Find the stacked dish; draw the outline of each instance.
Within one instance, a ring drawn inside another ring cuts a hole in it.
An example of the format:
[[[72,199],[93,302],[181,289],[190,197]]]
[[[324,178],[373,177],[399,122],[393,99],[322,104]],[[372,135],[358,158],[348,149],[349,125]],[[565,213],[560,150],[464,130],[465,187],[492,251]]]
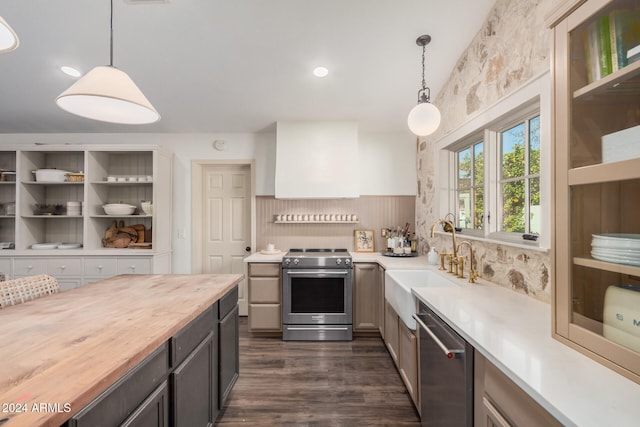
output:
[[[602,261],[636,266],[640,266],[640,234],[610,233],[612,234],[596,234],[592,235],[592,249],[591,254],[593,258]]]

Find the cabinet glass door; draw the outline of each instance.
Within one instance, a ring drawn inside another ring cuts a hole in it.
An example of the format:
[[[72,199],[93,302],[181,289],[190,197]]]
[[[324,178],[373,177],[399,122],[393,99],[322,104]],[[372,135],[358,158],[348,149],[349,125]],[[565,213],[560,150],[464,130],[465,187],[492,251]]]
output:
[[[566,253],[570,259],[557,259],[558,281],[566,279],[570,285],[566,296],[569,309],[567,334],[569,339],[595,352],[637,376],[640,372],[640,227],[638,216],[640,208],[640,7],[637,0],[588,1],[568,19],[567,59],[568,103],[567,107],[568,137],[565,153],[559,154],[558,167],[558,209],[567,213],[556,225],[559,253]],[[560,264],[568,261],[570,265],[566,268]],[[568,243],[559,242],[566,236]],[[556,43],[556,50],[563,49]]]

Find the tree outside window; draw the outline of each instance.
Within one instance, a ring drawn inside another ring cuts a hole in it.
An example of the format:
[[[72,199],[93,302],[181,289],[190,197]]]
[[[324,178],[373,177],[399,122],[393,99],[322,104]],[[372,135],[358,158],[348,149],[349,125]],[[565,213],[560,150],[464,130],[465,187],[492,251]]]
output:
[[[483,142],[479,142],[462,150],[457,153],[457,204],[458,226],[464,228],[481,230],[484,229],[484,146]]]
[[[502,205],[501,230],[506,232],[540,234],[540,205],[540,120],[539,114],[500,133],[501,148],[500,155],[501,172],[500,185]]]

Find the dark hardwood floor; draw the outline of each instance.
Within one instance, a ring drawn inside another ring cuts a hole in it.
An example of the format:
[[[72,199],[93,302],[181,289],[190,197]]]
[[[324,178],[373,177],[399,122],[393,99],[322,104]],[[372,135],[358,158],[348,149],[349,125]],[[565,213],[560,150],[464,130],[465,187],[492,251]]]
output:
[[[419,417],[386,349],[380,338],[357,338],[350,342],[284,342],[278,338],[264,338],[248,336],[246,317],[240,317],[240,376],[225,407],[218,418],[216,425],[221,427],[236,426],[420,426]]]

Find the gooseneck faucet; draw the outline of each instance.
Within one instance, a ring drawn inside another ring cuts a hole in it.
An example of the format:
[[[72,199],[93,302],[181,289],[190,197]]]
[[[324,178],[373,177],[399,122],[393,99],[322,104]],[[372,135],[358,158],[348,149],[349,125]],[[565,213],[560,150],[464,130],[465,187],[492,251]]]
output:
[[[450,221],[445,219],[439,219],[432,225],[431,230],[431,237],[432,239],[435,235],[435,228],[438,224],[443,223],[448,226],[450,227],[452,235],[453,245],[453,259],[457,259],[457,254],[456,235],[455,228],[454,224]]]
[[[470,242],[466,240],[461,242],[458,246],[458,252],[462,246],[468,246],[470,254],[469,267],[469,283],[475,283],[475,280],[479,277],[473,266],[473,248]],[[460,262],[460,268],[459,277],[462,278],[464,277],[464,257],[461,257]]]

